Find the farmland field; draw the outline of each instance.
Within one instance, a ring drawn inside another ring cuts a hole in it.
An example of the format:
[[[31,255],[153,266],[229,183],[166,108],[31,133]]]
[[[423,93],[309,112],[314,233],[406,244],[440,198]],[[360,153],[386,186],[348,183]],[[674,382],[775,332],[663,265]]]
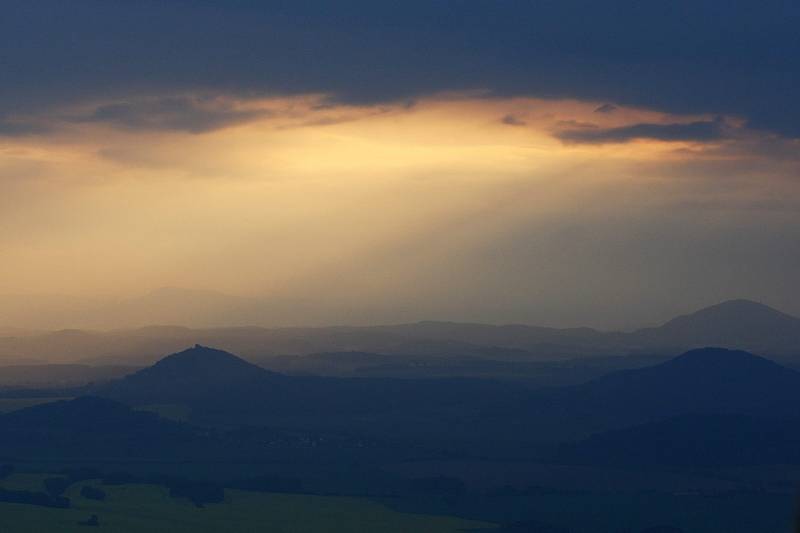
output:
[[[0,531],[7,533],[75,532],[86,531],[86,527],[78,524],[96,514],[102,531],[121,533],[146,531],[150,533],[255,532],[287,533],[350,532],[391,533],[452,533],[492,527],[487,524],[457,518],[400,513],[373,502],[352,498],[257,493],[243,491],[225,490],[225,502],[198,508],[187,500],[170,498],[167,488],[153,485],[104,486],[91,482],[78,482],[64,493],[73,502],[70,509],[57,509],[18,504],[0,503]],[[5,488],[36,490],[44,476],[16,474],[0,483]],[[80,495],[80,490],[85,484],[100,488],[108,494],[105,501],[88,500]]]

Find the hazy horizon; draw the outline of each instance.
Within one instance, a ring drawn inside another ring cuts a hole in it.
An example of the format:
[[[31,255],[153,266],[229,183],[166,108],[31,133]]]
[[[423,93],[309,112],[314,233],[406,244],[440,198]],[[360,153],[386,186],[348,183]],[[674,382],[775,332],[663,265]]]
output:
[[[150,326],[173,326],[195,328],[233,327],[248,326],[269,328],[347,326],[379,326],[433,321],[440,322],[476,323],[494,325],[522,325],[558,328],[591,328],[601,331],[628,331],[661,325],[678,316],[685,315],[726,302],[742,300],[755,302],[793,316],[799,316],[800,312],[768,302],[739,297],[693,304],[679,304],[651,309],[648,319],[623,313],[614,315],[607,311],[600,318],[595,311],[560,319],[541,308],[533,312],[529,310],[494,310],[476,309],[469,313],[455,311],[381,308],[343,308],[334,303],[326,307],[323,302],[275,301],[263,296],[223,293],[218,291],[169,287],[160,287],[140,294],[124,295],[99,295],[92,297],[73,295],[33,294],[0,295],[0,329],[56,330],[73,329],[98,330],[132,329]]]

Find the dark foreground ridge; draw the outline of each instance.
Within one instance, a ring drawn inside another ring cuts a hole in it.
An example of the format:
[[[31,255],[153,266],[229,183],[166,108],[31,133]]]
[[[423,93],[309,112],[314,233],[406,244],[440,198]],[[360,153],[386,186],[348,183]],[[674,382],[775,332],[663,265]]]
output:
[[[620,505],[616,498],[676,503],[681,508],[693,501],[694,513],[719,513],[718,505],[729,506],[744,494],[763,494],[768,468],[800,468],[799,373],[748,352],[715,348],[694,349],[661,364],[613,373],[577,386],[537,389],[516,382],[473,379],[322,378],[283,375],[265,370],[227,352],[199,345],[166,357],[133,375],[90,388],[93,395],[43,404],[0,415],[0,457],[9,463],[96,467],[106,471],[110,480],[155,480],[173,496],[209,506],[225,500],[224,487],[255,491],[330,494],[387,499],[401,509],[424,514],[451,514],[505,524],[508,531],[557,531],[574,518],[552,513],[562,505],[583,506],[599,501]],[[681,515],[662,514],[633,522],[635,532],[664,523],[690,524]],[[701,494],[674,500],[673,492],[700,486],[712,491],[715,501]],[[705,470],[740,468],[735,478],[705,477]],[[39,506],[60,503],[36,496]],[[725,521],[725,533],[741,531]],[[786,498],[786,482],[777,489]],[[510,518],[508,509],[524,509]],[[100,515],[101,528],[109,522]],[[23,497],[10,491],[7,498]]]

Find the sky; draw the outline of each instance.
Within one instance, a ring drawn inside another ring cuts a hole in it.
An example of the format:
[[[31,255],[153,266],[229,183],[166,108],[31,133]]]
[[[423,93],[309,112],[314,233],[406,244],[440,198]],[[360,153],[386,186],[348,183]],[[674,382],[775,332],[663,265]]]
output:
[[[212,291],[259,300],[285,310],[294,302],[319,303],[314,323],[367,323],[435,319],[627,328],[658,322],[679,313],[733,298],[750,298],[800,315],[800,101],[800,5],[789,1],[593,2],[558,1],[292,2],[233,0],[0,0],[0,294],[130,299],[162,287]],[[302,326],[302,312],[290,319]]]

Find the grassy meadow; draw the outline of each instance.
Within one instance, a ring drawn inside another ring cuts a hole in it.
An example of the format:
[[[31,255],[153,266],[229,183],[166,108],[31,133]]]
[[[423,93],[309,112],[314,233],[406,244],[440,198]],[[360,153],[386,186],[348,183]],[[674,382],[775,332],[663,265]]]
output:
[[[90,481],[74,483],[64,494],[73,502],[71,509],[56,509],[30,505],[0,503],[0,531],[7,533],[79,532],[95,529],[112,533],[146,532],[151,533],[200,533],[204,532],[271,533],[342,533],[359,532],[382,533],[454,533],[492,527],[488,524],[449,517],[410,514],[394,511],[380,504],[355,498],[256,493],[244,491],[226,490],[225,502],[198,508],[187,500],[171,498],[168,489],[160,486],[135,484],[116,486],[105,486]],[[41,490],[43,480],[50,475],[16,473],[0,483],[3,488],[19,490]],[[106,492],[105,502],[83,498],[79,492],[84,485],[97,487]],[[100,528],[88,528],[80,524],[92,515],[98,515]]]

